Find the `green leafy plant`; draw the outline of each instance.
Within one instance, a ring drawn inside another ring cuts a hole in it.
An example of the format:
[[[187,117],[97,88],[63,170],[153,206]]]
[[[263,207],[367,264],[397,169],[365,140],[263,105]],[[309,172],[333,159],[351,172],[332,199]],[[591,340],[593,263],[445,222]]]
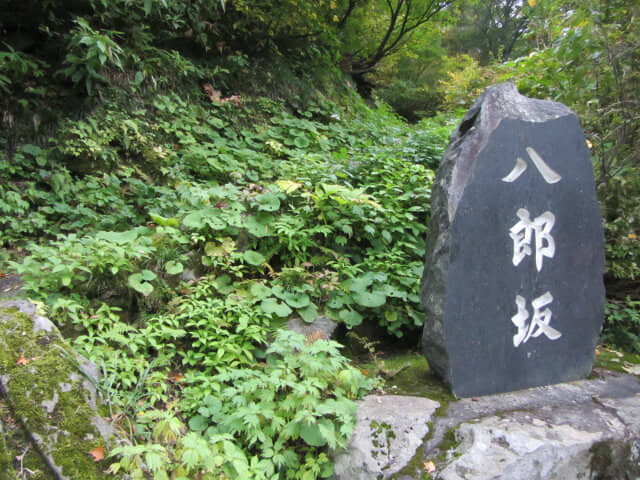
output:
[[[101,33],[93,29],[87,20],[81,17],[74,18],[75,27],[71,31],[68,37],[68,52],[64,61],[68,66],[60,71],[75,84],[83,83],[87,92],[91,94],[96,80],[107,82],[103,72],[105,68],[115,67],[121,70],[123,69],[121,57],[124,53],[121,47],[111,38],[122,33],[113,30]]]
[[[226,434],[233,435],[245,448],[254,453],[258,470],[254,472],[255,478],[271,478],[274,473],[281,472],[283,478],[325,478],[332,474],[331,465],[326,455],[326,448],[334,449],[344,447],[355,425],[355,399],[374,385],[358,371],[347,365],[347,360],[338,353],[339,344],[324,340],[311,341],[294,332],[280,331],[266,353],[266,363],[260,369],[226,369],[214,377],[204,380],[201,375],[188,376],[186,380],[189,385],[185,391],[186,403],[198,410],[189,422],[190,427],[210,438]]]
[[[65,120],[54,140],[21,146],[14,154],[15,162],[0,163],[0,174],[9,181],[0,185],[0,209],[19,213],[7,220],[1,241],[24,249],[10,267],[25,280],[25,294],[45,302],[55,322],[73,335],[73,346],[102,369],[98,388],[111,403],[113,416],[132,441],[114,453],[114,467],[133,476],[188,477],[196,473],[233,478],[322,478],[332,473],[328,451],[345,444],[353,424],[353,401],[376,384],[348,365],[335,343],[272,332],[293,315],[309,323],[324,314],[352,328],[364,322],[380,324],[399,337],[420,325],[418,287],[433,170],[447,137],[441,133],[425,139],[423,132],[444,130],[447,120],[423,121],[416,130],[405,125],[385,107],[374,113],[366,110],[354,117],[330,102],[297,107],[295,115],[273,100],[247,100],[244,105],[218,105],[199,90],[145,96],[142,82],[128,107],[109,99],[118,89],[100,89],[105,100],[90,116]],[[216,402],[222,402],[226,421],[215,416]],[[158,433],[153,424],[164,422],[166,433]],[[191,433],[182,423],[189,417]]]
[[[110,456],[118,459],[110,465],[108,472],[113,474],[128,473],[132,479],[147,479],[150,474],[154,479],[191,478],[196,475],[200,478],[250,478],[250,466],[245,454],[236,444],[231,435],[212,435],[206,438],[194,432],[185,433],[185,425],[170,412],[150,411],[145,413],[145,422],[154,423],[148,443],[118,446],[110,452]]]
[[[17,51],[10,45],[3,43],[3,47],[7,51],[0,51],[0,88],[5,94],[10,95],[15,92],[16,88],[23,88],[21,84],[27,80],[43,77],[48,66],[45,62],[34,58],[22,52]]]
[[[627,297],[626,301],[608,301],[606,305],[605,320],[603,328],[602,341],[604,343],[627,352],[640,353],[640,302]]]

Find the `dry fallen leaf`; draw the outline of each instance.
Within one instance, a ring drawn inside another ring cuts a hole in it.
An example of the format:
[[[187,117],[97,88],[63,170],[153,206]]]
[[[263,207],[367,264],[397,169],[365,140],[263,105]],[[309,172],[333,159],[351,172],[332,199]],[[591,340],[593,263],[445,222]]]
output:
[[[104,459],[104,454],[105,456],[104,448],[101,446],[99,446],[89,451],[89,455],[93,456],[94,462],[98,462]]]
[[[205,82],[202,86],[204,91],[209,97],[212,102],[220,102],[221,98],[221,93],[220,91],[213,88],[210,84],[206,83]]]
[[[21,365],[27,365],[30,361],[30,360],[23,356],[21,356],[17,359],[16,364]]]
[[[425,472],[430,473],[434,473],[436,470],[436,466],[434,462],[432,461],[428,461],[423,463]]]
[[[315,330],[310,333],[310,334],[306,336],[306,344],[308,345],[313,343],[317,341],[318,340],[326,339],[325,335],[320,330]]]

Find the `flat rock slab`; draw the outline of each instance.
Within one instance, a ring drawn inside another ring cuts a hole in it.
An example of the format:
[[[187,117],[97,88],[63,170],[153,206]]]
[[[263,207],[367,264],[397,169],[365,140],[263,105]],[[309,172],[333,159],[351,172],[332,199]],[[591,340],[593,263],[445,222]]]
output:
[[[356,427],[347,449],[335,456],[334,480],[371,480],[389,477],[403,468],[411,461],[429,431],[429,424],[440,403],[425,398],[404,396],[391,396],[370,395],[358,404]]]
[[[604,239],[589,152],[577,116],[563,104],[523,97],[511,83],[488,88],[467,114],[454,134],[439,168],[433,190],[432,211],[422,285],[422,300],[426,315],[423,337],[423,349],[432,371],[443,379],[458,397],[485,395],[585,378],[591,370],[595,348],[602,324],[604,305]]]
[[[451,403],[445,416],[434,419],[434,433],[423,447],[424,459],[434,459],[437,469],[431,476],[438,480],[580,479],[594,478],[611,480],[640,477],[640,382],[636,376],[601,371],[601,378],[530,389],[511,393],[462,400]],[[442,452],[438,447],[447,432],[453,432],[459,444],[447,452]],[[401,478],[408,479],[420,479],[423,472],[416,472]],[[441,461],[443,453],[448,457],[446,461]]]

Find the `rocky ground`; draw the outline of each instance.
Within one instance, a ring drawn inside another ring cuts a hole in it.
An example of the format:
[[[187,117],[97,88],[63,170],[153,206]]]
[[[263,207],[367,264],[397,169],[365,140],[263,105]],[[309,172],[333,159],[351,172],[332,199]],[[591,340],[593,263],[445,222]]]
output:
[[[426,407],[422,398],[401,396],[371,397],[361,403],[358,413],[358,428],[352,439],[350,451],[336,457],[336,479],[365,480],[381,477],[402,480],[438,479],[442,480],[573,479],[585,478],[615,480],[640,477],[640,380],[634,375],[597,369],[591,379],[495,395],[457,400],[445,406],[432,402]],[[384,422],[385,455],[380,455],[380,446],[375,433]],[[422,432],[422,427],[426,432],[423,440],[418,442],[406,440]],[[412,419],[413,427],[407,431],[406,418]]]

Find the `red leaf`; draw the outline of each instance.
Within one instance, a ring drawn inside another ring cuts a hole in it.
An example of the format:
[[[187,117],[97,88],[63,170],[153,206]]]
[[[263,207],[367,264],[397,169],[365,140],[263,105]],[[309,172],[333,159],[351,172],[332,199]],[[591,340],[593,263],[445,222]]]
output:
[[[94,462],[98,462],[104,459],[105,454],[103,446],[99,446],[89,451],[89,455],[93,456]]]

